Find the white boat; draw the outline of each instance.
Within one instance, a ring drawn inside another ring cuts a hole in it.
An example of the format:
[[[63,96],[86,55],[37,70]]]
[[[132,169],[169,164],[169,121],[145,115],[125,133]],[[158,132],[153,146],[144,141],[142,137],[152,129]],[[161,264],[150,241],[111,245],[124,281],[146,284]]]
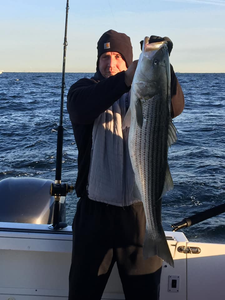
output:
[[[68,298],[68,277],[70,265],[72,245],[72,233],[71,226],[56,230],[51,226],[52,221],[54,197],[50,196],[49,190],[52,182],[48,180],[22,178],[16,179],[11,178],[0,181],[0,195],[1,199],[0,226],[0,300],[45,300],[54,299],[63,300]],[[164,262],[161,280],[160,300],[195,300],[199,299],[210,300],[225,300],[224,272],[225,266],[225,244],[198,243],[189,241],[182,232],[166,231],[166,236],[175,265],[174,269]],[[108,282],[102,299],[125,299],[116,266],[115,266]],[[64,221],[64,201],[61,201],[60,207],[61,221]]]

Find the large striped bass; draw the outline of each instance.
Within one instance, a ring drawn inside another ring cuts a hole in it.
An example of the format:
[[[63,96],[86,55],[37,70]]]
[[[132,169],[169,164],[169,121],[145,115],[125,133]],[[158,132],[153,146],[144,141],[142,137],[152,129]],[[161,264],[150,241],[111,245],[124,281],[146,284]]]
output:
[[[173,188],[173,181],[169,169],[167,157],[168,153],[168,147],[176,141],[176,129],[172,123],[171,112],[171,102],[170,83],[171,79],[169,57],[168,50],[166,42],[149,43],[149,38],[146,37],[143,44],[143,48],[138,63],[133,80],[131,90],[131,96],[130,111],[131,115],[129,137],[129,151],[132,165],[135,176],[136,185],[134,193],[141,198],[144,206],[146,221],[146,232],[144,244],[144,257],[148,257],[157,255],[168,263],[173,266],[174,264],[166,239],[161,222],[161,200],[163,195],[169,190]],[[125,118],[125,127],[127,121]]]

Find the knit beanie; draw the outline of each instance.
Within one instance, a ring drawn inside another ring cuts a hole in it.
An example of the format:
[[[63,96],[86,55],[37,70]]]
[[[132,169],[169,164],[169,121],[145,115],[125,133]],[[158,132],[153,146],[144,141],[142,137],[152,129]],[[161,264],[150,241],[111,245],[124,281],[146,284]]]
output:
[[[126,34],[117,32],[113,30],[109,30],[103,34],[100,38],[97,45],[98,54],[97,65],[97,71],[98,69],[98,65],[99,59],[102,54],[106,52],[117,52],[121,54],[123,59],[126,63],[127,67],[132,63],[133,59],[132,47],[130,39]]]

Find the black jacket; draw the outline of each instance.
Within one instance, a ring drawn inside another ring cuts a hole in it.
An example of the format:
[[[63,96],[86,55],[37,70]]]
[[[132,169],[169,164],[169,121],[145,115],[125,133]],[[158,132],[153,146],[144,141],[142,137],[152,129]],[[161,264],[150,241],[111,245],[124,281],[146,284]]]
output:
[[[68,95],[67,107],[70,117],[78,150],[78,175],[75,187],[77,196],[80,197],[86,194],[86,188],[88,181],[88,177],[90,162],[90,158],[92,143],[92,131],[94,122],[97,117],[107,109],[125,93],[131,89],[127,87],[125,83],[125,72],[121,72],[106,79],[96,72],[95,76],[91,79],[87,79],[85,78],[81,79],[71,86]]]

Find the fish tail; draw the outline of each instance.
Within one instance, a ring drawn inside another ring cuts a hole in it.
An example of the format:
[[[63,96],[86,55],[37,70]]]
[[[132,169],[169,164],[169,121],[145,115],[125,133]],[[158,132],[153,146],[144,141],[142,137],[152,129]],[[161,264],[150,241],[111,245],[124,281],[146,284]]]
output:
[[[174,267],[174,261],[171,254],[166,238],[164,238],[165,236],[163,232],[164,237],[157,240],[157,241],[150,238],[146,236],[143,248],[143,254],[145,259],[146,259],[155,255],[159,256],[162,259],[166,262],[171,266]]]

